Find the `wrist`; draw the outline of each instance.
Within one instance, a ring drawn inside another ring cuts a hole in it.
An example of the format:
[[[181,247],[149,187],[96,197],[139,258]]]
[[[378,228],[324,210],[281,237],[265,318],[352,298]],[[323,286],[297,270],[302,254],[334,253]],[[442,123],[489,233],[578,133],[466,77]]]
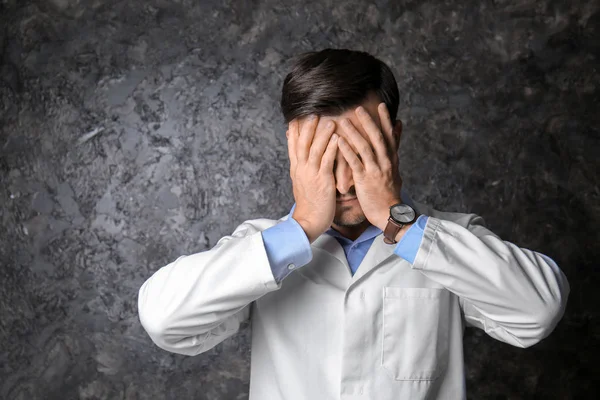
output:
[[[303,230],[306,235],[308,240],[310,244],[312,244],[320,234],[315,232],[307,221],[303,219],[298,219],[293,217]]]
[[[394,240],[395,240],[397,244],[403,237],[410,228],[416,221],[411,223],[410,223],[403,226],[396,235]]]
[[[391,218],[390,209],[394,204],[404,203],[402,199],[396,197],[387,202],[389,205],[386,210],[382,210],[381,217],[377,220],[381,222],[376,226],[384,232]],[[416,217],[414,221],[410,223],[404,224],[398,231],[394,237],[394,242],[398,243],[408,231],[411,227],[417,220],[419,215],[420,214],[416,213]]]

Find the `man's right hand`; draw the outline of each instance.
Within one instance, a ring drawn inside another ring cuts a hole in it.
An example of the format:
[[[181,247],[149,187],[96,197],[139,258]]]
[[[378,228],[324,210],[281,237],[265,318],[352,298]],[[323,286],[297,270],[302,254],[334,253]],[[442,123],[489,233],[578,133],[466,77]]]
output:
[[[290,122],[286,134],[288,141],[288,149],[290,160],[290,174],[293,184],[293,192],[296,203],[296,207],[292,216],[302,227],[311,243],[329,228],[333,222],[336,208],[336,187],[333,166],[338,147],[337,142],[337,134],[333,134],[336,124],[331,120],[326,123],[320,122],[320,118],[314,114],[303,119],[301,125],[297,118]]]

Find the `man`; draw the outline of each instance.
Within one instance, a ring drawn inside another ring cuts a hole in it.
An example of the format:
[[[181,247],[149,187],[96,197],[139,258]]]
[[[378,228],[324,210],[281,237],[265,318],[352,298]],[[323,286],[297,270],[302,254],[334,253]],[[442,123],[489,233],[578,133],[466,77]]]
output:
[[[154,273],[139,289],[139,320],[157,346],[177,354],[196,355],[206,351],[237,332],[242,321],[252,320],[250,400],[378,399],[466,399],[462,337],[465,326],[479,327],[492,337],[518,347],[529,347],[547,336],[562,317],[569,291],[567,280],[552,258],[503,240],[486,228],[479,215],[439,211],[413,200],[402,187],[397,152],[403,125],[396,118],[399,96],[393,73],[384,63],[364,52],[330,49],[301,55],[284,81],[281,104],[286,122],[291,175],[295,202],[289,214],[277,220],[259,219],[245,221],[208,251],[181,257]]]

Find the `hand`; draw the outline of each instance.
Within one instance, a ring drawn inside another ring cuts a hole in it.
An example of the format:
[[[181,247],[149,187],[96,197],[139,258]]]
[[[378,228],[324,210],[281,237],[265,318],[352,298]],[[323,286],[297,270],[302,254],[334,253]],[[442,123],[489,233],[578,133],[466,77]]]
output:
[[[352,169],[357,198],[366,217],[372,225],[384,230],[389,216],[389,207],[402,201],[400,195],[402,180],[398,171],[398,160],[397,151],[401,130],[401,125],[397,126],[397,134],[394,136],[394,129],[385,103],[379,103],[378,111],[383,131],[379,129],[375,122],[363,107],[358,107],[355,112],[369,139],[375,151],[348,118],[341,123],[342,129],[346,132],[351,142],[358,151],[359,158],[348,141],[340,137],[338,141],[338,145],[342,154]]]
[[[288,149],[290,160],[290,174],[293,184],[293,190],[296,206],[292,216],[302,227],[311,243],[331,226],[335,215],[336,207],[336,187],[333,172],[333,166],[337,151],[337,134],[333,134],[336,125],[333,121],[319,124],[319,117],[315,115],[303,122],[301,132],[297,118],[290,123],[286,135],[288,139]]]

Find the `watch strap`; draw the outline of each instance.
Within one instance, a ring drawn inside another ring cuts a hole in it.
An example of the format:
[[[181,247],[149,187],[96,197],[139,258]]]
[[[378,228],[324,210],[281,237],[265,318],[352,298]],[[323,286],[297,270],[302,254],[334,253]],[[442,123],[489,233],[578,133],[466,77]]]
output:
[[[395,238],[398,233],[405,224],[399,223],[397,222],[390,216],[387,224],[384,231],[384,242],[387,244],[393,244],[397,243]]]

